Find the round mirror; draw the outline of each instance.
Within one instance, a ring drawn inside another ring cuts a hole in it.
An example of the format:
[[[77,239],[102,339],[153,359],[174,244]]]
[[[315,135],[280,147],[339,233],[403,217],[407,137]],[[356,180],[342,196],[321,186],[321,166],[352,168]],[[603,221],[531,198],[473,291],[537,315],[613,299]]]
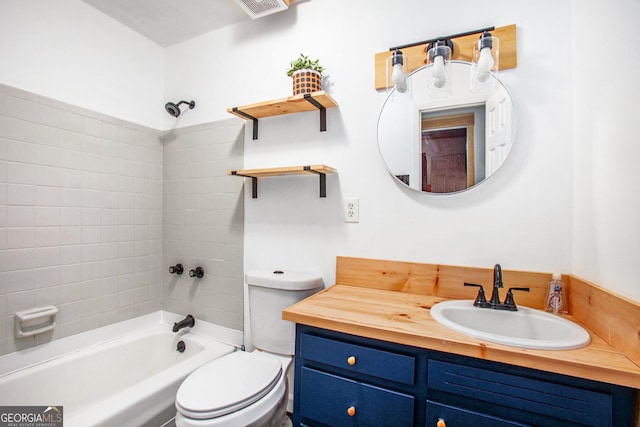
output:
[[[378,143],[381,154],[391,175],[413,190],[435,194],[449,194],[464,191],[489,178],[501,165],[511,149],[515,132],[515,107],[508,90],[495,75],[489,74],[487,79],[479,86],[476,81],[472,89],[471,64],[463,61],[451,61],[450,87],[446,93],[432,92],[430,84],[433,80],[431,65],[424,66],[407,75],[404,93],[396,87],[392,89],[384,103],[378,121]]]

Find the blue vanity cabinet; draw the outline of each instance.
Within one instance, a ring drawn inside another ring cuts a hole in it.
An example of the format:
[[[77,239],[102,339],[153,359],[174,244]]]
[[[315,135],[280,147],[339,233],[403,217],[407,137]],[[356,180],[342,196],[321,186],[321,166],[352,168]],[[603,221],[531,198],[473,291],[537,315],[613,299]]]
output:
[[[298,324],[296,330],[296,343],[293,422],[295,426],[335,427],[344,426],[438,426],[439,421],[448,427],[564,426],[633,427],[633,389],[536,370],[356,336]]]
[[[416,390],[427,388],[418,384],[418,379],[426,374],[426,364],[424,358],[420,358],[420,351],[410,347],[386,344],[378,345],[371,341],[299,325],[297,329],[294,386],[294,425],[341,427],[339,426],[380,426],[409,427],[419,424],[424,417],[425,402],[417,397]]]

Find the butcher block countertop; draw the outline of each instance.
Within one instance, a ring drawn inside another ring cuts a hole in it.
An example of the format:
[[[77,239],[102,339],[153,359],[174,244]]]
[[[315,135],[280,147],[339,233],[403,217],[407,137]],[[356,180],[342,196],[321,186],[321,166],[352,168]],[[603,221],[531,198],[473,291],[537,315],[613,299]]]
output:
[[[640,389],[640,367],[620,351],[612,346],[583,324],[591,336],[591,343],[583,348],[571,350],[532,350],[502,345],[480,340],[452,330],[439,324],[431,317],[430,308],[438,302],[452,298],[368,287],[336,284],[284,310],[283,319],[315,327],[381,340],[536,369]],[[574,317],[566,317],[578,323]]]

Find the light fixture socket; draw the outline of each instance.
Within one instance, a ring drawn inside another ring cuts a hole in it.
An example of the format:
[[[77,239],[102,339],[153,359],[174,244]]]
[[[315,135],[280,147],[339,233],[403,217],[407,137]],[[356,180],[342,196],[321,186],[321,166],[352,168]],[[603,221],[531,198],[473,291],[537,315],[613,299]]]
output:
[[[479,40],[478,43],[480,49],[487,47],[492,48],[493,46],[493,38],[490,32],[488,31],[484,31],[481,35]]]
[[[401,50],[399,49],[395,49],[392,54],[392,65],[394,65],[398,64],[403,65],[404,63],[404,57]]]
[[[472,91],[478,93],[485,93],[489,92],[494,88],[496,79],[491,76],[497,76],[499,69],[499,39],[486,30],[473,45],[470,81]]]
[[[428,91],[429,95],[437,98],[449,96],[452,92],[451,75],[451,65],[450,61],[453,50],[453,44],[450,39],[434,41],[428,45],[427,56],[427,65],[429,66]]]
[[[429,43],[427,47],[427,63],[433,63],[435,57],[440,55],[444,56],[446,60],[450,60],[451,56],[454,51],[454,47],[453,43],[451,39],[444,39],[442,40],[438,40],[434,42]]]

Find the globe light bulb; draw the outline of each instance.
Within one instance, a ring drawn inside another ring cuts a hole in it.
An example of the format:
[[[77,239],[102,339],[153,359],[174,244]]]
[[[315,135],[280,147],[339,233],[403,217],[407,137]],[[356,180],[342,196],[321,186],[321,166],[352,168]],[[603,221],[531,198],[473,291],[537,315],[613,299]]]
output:
[[[478,70],[477,73],[478,80],[482,82],[486,81],[489,76],[489,72],[490,72],[494,65],[494,61],[492,56],[490,47],[483,47],[480,52],[480,53],[477,65]]]
[[[402,67],[403,67],[403,63],[397,63],[393,65],[393,69],[391,77],[392,82],[396,86],[396,90],[400,93],[405,93],[407,89],[406,80]]]

